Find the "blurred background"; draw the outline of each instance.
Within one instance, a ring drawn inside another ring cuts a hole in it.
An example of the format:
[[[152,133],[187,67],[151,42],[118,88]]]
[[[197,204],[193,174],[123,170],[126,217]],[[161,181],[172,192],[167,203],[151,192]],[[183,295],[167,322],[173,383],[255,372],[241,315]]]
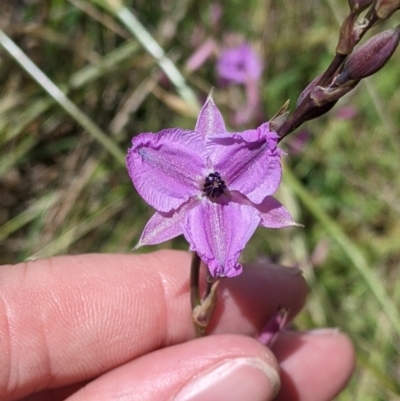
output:
[[[124,158],[132,137],[141,132],[155,132],[168,127],[194,128],[197,112],[212,86],[215,100],[232,132],[252,128],[271,118],[289,98],[293,110],[298,96],[307,84],[327,67],[334,53],[340,25],[348,12],[347,0],[276,1],[262,0],[197,1],[188,0],[126,1],[124,7],[115,0],[1,0],[0,10],[0,263],[14,263],[31,258],[88,252],[128,252],[135,245],[146,222],[153,212],[136,194],[126,170]],[[347,389],[336,399],[341,400],[400,400],[400,201],[400,53],[398,49],[388,64],[376,75],[365,80],[339,102],[327,115],[303,125],[280,144],[285,151],[283,184],[276,196],[305,227],[278,230],[258,229],[243,253],[242,260],[248,262],[267,260],[302,268],[311,288],[307,306],[294,324],[301,329],[329,326],[338,327],[350,335],[357,349],[357,369]],[[145,253],[160,248],[188,249],[184,238],[140,250]],[[368,36],[396,26],[400,17],[395,13],[388,21],[372,29]],[[163,49],[169,61],[160,61]]]

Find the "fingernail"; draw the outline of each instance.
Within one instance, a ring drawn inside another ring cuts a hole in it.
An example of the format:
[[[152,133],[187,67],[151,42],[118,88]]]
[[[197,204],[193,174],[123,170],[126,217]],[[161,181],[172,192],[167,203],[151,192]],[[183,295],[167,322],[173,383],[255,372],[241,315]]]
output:
[[[279,273],[290,275],[300,275],[302,274],[302,270],[300,268],[294,267],[289,267],[278,265],[270,265],[267,267],[271,270],[273,270]]]
[[[303,272],[300,268],[296,267],[287,267],[283,266],[282,269],[285,274],[292,275],[302,275],[303,273]]]
[[[217,365],[195,378],[184,387],[175,398],[175,401],[202,401],[206,400],[253,401],[264,401],[272,399],[277,393],[280,387],[280,379],[277,370],[261,359],[249,358],[237,358],[224,361],[222,364]]]
[[[335,335],[340,333],[340,332],[339,328],[321,328],[312,330],[306,332],[307,335],[317,335],[315,336],[324,335]]]

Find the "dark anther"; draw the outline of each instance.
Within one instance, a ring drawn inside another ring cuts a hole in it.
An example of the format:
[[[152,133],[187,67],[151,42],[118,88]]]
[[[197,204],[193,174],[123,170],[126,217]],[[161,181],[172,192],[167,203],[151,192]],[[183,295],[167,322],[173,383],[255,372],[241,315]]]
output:
[[[222,180],[220,174],[217,172],[213,172],[215,173],[211,173],[206,177],[205,182],[203,186],[203,191],[206,196],[213,198],[220,197],[223,193],[226,188],[225,182]]]

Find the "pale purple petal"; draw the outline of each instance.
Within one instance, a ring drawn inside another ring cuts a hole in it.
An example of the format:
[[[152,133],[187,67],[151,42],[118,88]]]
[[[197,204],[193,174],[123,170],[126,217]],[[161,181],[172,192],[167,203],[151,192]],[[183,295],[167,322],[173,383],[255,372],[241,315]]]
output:
[[[212,202],[207,198],[203,198],[200,203],[189,211],[188,216],[183,228],[185,237],[190,244],[190,249],[197,252],[200,257],[208,266],[210,273],[215,277],[232,277],[240,274],[242,270],[242,266],[238,263],[238,259],[242,250],[254,232],[260,221],[256,211],[251,206],[241,205],[237,203],[224,201],[224,195],[218,199],[218,202]]]
[[[257,128],[257,130],[262,137],[266,138],[269,150],[270,149],[271,154],[277,154],[281,155],[286,153],[279,148],[277,148],[278,140],[279,140],[279,136],[275,131],[271,130],[269,122],[265,122]]]
[[[157,134],[147,133],[139,135],[132,140],[132,148],[129,149],[127,159],[127,167],[131,178],[136,189],[146,202],[161,212],[168,212],[176,209],[193,196],[200,193],[201,184],[206,175],[204,142],[196,132],[182,129],[166,129]]]
[[[230,200],[239,204],[249,206],[255,209],[260,218],[260,225],[269,228],[280,228],[292,226],[301,226],[295,222],[290,214],[287,210],[281,203],[271,196],[266,197],[261,204],[255,204],[248,199],[245,195],[237,191],[230,191],[226,195]]]
[[[281,151],[276,148],[277,133],[268,131],[268,125],[265,124],[258,129],[245,131],[241,133],[225,134],[219,135],[215,137],[208,138],[206,142],[206,148],[210,157],[214,170],[220,173],[229,190],[235,190],[239,191],[248,197],[253,203],[261,203],[264,198],[274,193],[279,187],[281,180],[282,170],[280,160]]]
[[[187,212],[199,201],[197,197],[191,199],[180,207],[177,211],[173,211],[166,213],[156,212],[147,223],[137,244],[134,249],[135,250],[142,246],[149,245],[154,245],[171,239],[183,234],[182,225],[186,217]]]
[[[217,135],[217,134],[226,133],[226,129],[224,121],[222,116],[219,110],[216,106],[210,94],[199,115],[197,121],[196,125],[195,130],[198,133],[204,138],[208,136]]]
[[[258,211],[261,218],[260,226],[261,225],[268,228],[280,228],[292,226],[296,226],[297,225],[290,214],[287,210],[281,203],[271,196],[265,198],[261,204],[255,204],[254,206]]]

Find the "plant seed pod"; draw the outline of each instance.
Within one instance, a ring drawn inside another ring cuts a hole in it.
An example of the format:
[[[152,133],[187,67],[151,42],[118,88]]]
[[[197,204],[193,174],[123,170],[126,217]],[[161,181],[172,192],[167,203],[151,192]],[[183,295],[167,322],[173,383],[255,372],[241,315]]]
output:
[[[373,37],[357,49],[349,56],[344,65],[342,73],[336,78],[335,83],[337,86],[341,86],[345,84],[349,81],[357,80],[357,81],[373,74],[380,70],[388,61],[398,46],[400,38],[400,25],[398,27],[383,32]]]
[[[377,2],[375,6],[376,13],[380,20],[381,19],[386,19],[390,17],[396,10],[400,9],[400,0],[377,0]]]

